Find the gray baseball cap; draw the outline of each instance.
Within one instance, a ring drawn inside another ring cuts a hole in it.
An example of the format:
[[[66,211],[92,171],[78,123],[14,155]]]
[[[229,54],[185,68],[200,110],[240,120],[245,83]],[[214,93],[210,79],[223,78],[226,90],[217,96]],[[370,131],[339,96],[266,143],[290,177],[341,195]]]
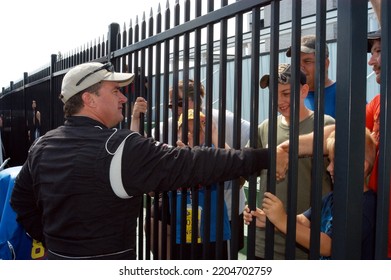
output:
[[[367,51],[369,54],[371,51],[371,50],[373,43],[374,40],[380,40],[381,38],[381,29],[378,30],[373,32],[368,33],[367,40],[368,38],[368,42]]]
[[[301,37],[301,46],[300,51],[304,53],[315,53],[316,43],[316,39],[315,35],[306,35]],[[291,48],[290,46],[286,52],[286,55],[287,57],[291,57]],[[327,44],[326,45],[326,57],[330,56],[329,55],[329,52]]]

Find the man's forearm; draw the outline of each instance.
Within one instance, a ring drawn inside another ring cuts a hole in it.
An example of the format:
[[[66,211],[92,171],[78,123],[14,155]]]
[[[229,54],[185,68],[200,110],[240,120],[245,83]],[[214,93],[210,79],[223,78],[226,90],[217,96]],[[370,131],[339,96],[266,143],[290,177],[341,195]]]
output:
[[[301,156],[312,155],[313,153],[313,143],[314,133],[309,133],[311,134],[301,135],[299,137],[299,147],[298,154]],[[335,125],[333,124],[334,125],[329,125],[324,127],[323,151],[324,155],[328,153],[327,148],[327,139],[331,133],[331,132],[335,130]]]
[[[301,135],[299,136],[298,147],[298,155],[301,156],[305,156],[312,155],[313,153],[313,142],[314,134],[312,131],[312,133]],[[327,146],[326,139],[330,136],[331,132],[335,130],[335,126],[333,123],[332,125],[328,125],[324,127],[324,135],[323,148],[324,154],[327,154]],[[286,141],[277,146],[287,152],[289,152],[289,141]]]
[[[130,130],[137,132],[139,132],[140,128],[140,118],[141,117],[132,115]]]

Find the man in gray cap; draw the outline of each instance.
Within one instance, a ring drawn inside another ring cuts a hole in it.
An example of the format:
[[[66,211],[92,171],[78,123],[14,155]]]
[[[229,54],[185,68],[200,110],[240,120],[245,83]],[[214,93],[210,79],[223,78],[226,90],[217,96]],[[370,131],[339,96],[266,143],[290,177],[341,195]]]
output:
[[[232,150],[205,148],[176,148],[148,139],[133,131],[113,128],[123,120],[123,106],[128,100],[119,89],[133,82],[134,75],[130,73],[115,73],[110,63],[86,63],[74,67],[64,76],[60,98],[64,102],[65,124],[48,132],[36,140],[30,148],[28,157],[17,178],[11,199],[11,204],[17,214],[17,219],[32,238],[43,242],[48,252],[48,259],[136,259],[136,232],[137,222],[144,193],[152,191],[165,191],[229,180],[259,172],[268,166],[268,149],[254,149]]]
[[[381,52],[381,29],[378,30],[373,32],[368,33],[368,41],[367,52],[372,54],[368,62],[369,65],[372,66],[374,72],[375,72],[376,77],[376,81],[379,85],[380,83],[380,62],[379,60]]]
[[[309,92],[307,97],[305,101],[305,104],[309,109],[314,110],[315,106],[315,73],[316,57],[315,53],[316,43],[316,39],[315,35],[307,35],[301,37],[301,48],[300,61],[301,69],[305,74],[307,78],[307,83],[309,87]],[[330,64],[329,55],[329,51],[326,43],[325,64],[325,78],[324,101],[324,113],[331,116],[335,118],[336,87],[336,83],[329,78],[328,73],[328,69]],[[291,57],[291,47],[289,47],[286,53],[287,57]]]
[[[278,72],[278,98],[277,103],[279,114],[277,120],[277,145],[289,139],[290,125],[290,108],[292,98],[291,83],[291,65],[284,63],[279,65]],[[308,157],[303,157],[298,159],[298,177],[297,214],[304,212],[310,205],[311,183],[311,173],[312,159]],[[308,93],[309,87],[306,82],[306,75],[300,71],[299,114],[299,134],[307,134],[313,131],[314,125],[314,112],[305,106],[305,100]],[[274,240],[274,259],[285,259],[285,235],[278,231],[275,231]],[[258,135],[257,148],[264,148],[268,147],[268,138],[269,120],[267,119],[258,126]],[[265,258],[265,229],[256,228],[256,249],[255,253],[257,258],[261,259]],[[288,179],[277,181],[276,188],[276,196],[280,198],[286,206],[288,199]],[[327,159],[325,158],[322,183],[322,193],[325,194],[331,190],[331,181],[326,171]],[[267,172],[262,171],[260,178],[260,199],[257,201],[262,201],[264,194],[267,190]],[[305,249],[298,246],[295,253],[296,259],[308,259],[308,255]],[[268,87],[270,82],[270,74],[265,74],[260,81],[260,87],[264,89]],[[334,119],[329,116],[325,116],[325,125],[334,124]],[[246,208],[247,212],[250,209]]]

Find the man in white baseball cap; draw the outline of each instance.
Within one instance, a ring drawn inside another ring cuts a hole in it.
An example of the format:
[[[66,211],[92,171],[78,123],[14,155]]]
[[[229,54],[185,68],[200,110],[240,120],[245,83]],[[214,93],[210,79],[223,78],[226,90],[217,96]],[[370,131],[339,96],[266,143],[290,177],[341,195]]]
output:
[[[108,63],[104,64],[96,62],[91,62],[78,65],[69,71],[63,78],[62,87],[60,98],[64,104],[64,109],[65,117],[75,115],[75,113],[81,109],[77,114],[89,116],[101,122],[109,128],[116,126],[123,118],[122,109],[127,100],[120,90],[120,88],[128,85],[134,80],[134,73],[122,73],[114,72],[112,64]],[[98,105],[96,104],[104,105],[98,107],[89,105]],[[107,92],[112,94],[103,94]],[[96,109],[100,110],[97,113]],[[114,106],[109,106],[111,104]]]
[[[132,82],[134,78],[134,73],[118,73],[113,71],[114,69],[111,63],[102,64],[97,62],[92,62],[90,63],[80,64],[69,71],[64,77],[62,85],[62,89],[60,98],[64,103],[74,95],[91,86],[102,81],[107,81],[118,82],[120,87],[126,86]]]
[[[64,102],[65,124],[48,132],[36,140],[30,148],[28,157],[16,179],[10,203],[17,214],[17,220],[31,237],[42,242],[47,250],[49,259],[136,259],[136,231],[143,195],[152,191],[164,191],[175,190],[184,186],[210,185],[214,182],[226,181],[256,173],[268,166],[268,149],[245,149],[241,151],[232,150],[205,148],[192,149],[171,147],[147,138],[132,130],[115,128],[123,119],[123,105],[128,101],[120,89],[132,82],[134,75],[130,73],[114,73],[110,64],[86,63],[74,67],[64,76],[60,98]]]

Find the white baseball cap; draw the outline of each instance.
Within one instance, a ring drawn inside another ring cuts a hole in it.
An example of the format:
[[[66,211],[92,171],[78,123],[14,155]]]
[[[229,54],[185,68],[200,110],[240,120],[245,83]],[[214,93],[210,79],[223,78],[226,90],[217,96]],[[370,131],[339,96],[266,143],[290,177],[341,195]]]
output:
[[[128,85],[133,81],[134,77],[134,73],[122,73],[114,72],[114,68],[111,62],[104,64],[97,62],[90,62],[88,63],[80,64],[70,70],[64,77],[62,82],[62,86],[60,98],[65,104],[71,97],[93,85],[102,81],[109,81],[118,82],[120,87],[123,87]]]

